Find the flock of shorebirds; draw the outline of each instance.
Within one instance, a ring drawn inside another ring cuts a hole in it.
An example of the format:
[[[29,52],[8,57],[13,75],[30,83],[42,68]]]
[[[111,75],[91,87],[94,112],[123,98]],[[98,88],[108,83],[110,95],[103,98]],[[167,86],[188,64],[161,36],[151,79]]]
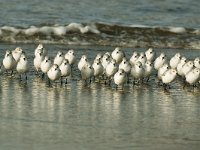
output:
[[[65,54],[59,50],[57,54],[52,61],[49,57],[47,51],[44,47],[43,44],[39,44],[35,50],[33,64],[34,68],[37,73],[41,73],[41,78],[47,77],[50,85],[52,81],[53,82],[60,80],[62,85],[64,79],[66,84],[68,79],[72,74],[72,70],[76,63],[81,75],[81,79],[85,81],[86,84],[88,84],[92,81],[99,82],[103,83],[110,85],[112,81],[119,89],[119,87],[123,88],[127,83],[140,84],[148,81],[150,77],[156,75],[159,83],[163,85],[165,89],[169,87],[169,84],[173,82],[177,78],[181,79],[185,86],[186,84],[199,87],[200,81],[200,57],[196,57],[194,60],[190,60],[183,56],[182,57],[180,53],[176,53],[172,58],[168,59],[165,53],[160,53],[159,56],[156,56],[156,52],[151,48],[150,48],[144,52],[136,52],[135,50],[130,58],[127,57],[123,50],[118,47],[111,52],[107,52],[103,54],[99,53],[96,55],[91,64],[86,55],[82,55],[79,61],[76,57],[75,51],[71,49]],[[10,73],[17,72],[14,74],[19,74],[20,78],[24,74],[27,81],[27,74],[29,71],[29,65],[26,53],[19,47],[15,48],[17,49],[11,51],[7,50],[3,59],[3,62],[1,66],[1,71],[8,75]]]

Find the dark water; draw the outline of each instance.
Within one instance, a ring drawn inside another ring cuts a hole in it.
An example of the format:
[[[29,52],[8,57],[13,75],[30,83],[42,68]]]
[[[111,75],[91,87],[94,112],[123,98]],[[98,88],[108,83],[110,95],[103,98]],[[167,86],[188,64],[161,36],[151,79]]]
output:
[[[124,90],[116,90],[113,85],[110,87],[103,84],[96,83],[86,86],[79,80],[79,73],[74,68],[74,76],[66,86],[55,85],[49,88],[47,83],[34,75],[34,72],[28,72],[28,82],[20,82],[17,77],[8,77],[4,75],[0,75],[0,149],[11,149],[15,150],[28,149],[38,149],[42,150],[47,149],[92,149],[96,150],[105,149],[146,149],[150,150],[161,149],[199,149],[200,145],[200,95],[198,87],[194,91],[190,88],[183,89],[182,83],[178,79],[171,84],[171,88],[167,92],[161,87],[156,84],[155,77],[151,78],[150,83],[140,86],[126,85]],[[78,59],[83,54],[87,54],[91,62],[98,52],[112,51],[114,47],[88,46],[74,46],[66,47],[66,45],[45,45],[49,51],[49,55],[53,57],[59,49],[65,52],[70,48],[74,48]],[[198,50],[166,49],[156,49],[157,53],[164,51],[170,57],[177,52],[181,52],[181,54],[191,59],[199,55]],[[20,45],[27,53],[29,57],[30,67],[32,67],[33,51],[36,45],[32,44]],[[4,53],[4,49],[11,49],[19,45],[1,44],[1,54],[0,59],[2,59]],[[133,50],[128,48],[123,49],[129,58]],[[139,51],[143,51],[146,49],[133,49]]]
[[[200,32],[199,28],[200,22],[200,4],[198,0],[169,0],[165,1],[161,0],[142,0],[138,1],[128,0],[100,0],[102,1],[84,0],[80,1],[76,0],[71,1],[67,0],[56,0],[58,1],[39,0],[30,1],[22,0],[12,1],[0,0],[0,20],[0,42],[17,43],[34,43],[39,41],[43,43],[83,45],[100,45],[111,46],[134,47],[141,47],[145,48],[149,47],[164,48],[169,48],[200,49]],[[79,23],[75,25],[72,23]]]
[[[141,25],[158,26],[173,26],[193,28],[199,28],[200,22],[199,16],[200,12],[199,7],[200,5],[198,0],[170,0],[166,1],[158,0],[142,0],[138,1],[126,0],[100,0],[102,1],[84,0],[80,1],[76,0],[62,0],[52,1],[44,0],[42,1],[38,0],[30,1],[22,0],[12,1],[0,0],[1,17],[1,21],[0,25],[19,26],[28,27],[32,25],[49,24],[68,24],[72,22],[82,23],[95,22],[102,22],[106,23],[130,25],[137,24]]]

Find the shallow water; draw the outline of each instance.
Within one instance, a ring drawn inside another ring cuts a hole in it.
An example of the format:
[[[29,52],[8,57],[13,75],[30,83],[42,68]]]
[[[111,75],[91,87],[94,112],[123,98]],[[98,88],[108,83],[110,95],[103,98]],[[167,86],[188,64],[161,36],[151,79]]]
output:
[[[161,0],[142,0],[138,1],[128,0],[100,0],[102,1],[84,0],[80,1],[76,0],[71,1],[67,0],[58,0],[54,1],[44,0],[43,1],[39,0],[30,1],[24,0],[13,1],[1,0],[0,5],[1,14],[0,15],[1,20],[0,25],[0,42],[17,43],[34,43],[39,41],[43,43],[59,44],[90,45],[123,46],[121,47],[140,47],[173,48],[196,49],[200,49],[200,18],[199,16],[200,12],[199,8],[200,4],[198,0],[169,0],[165,1]]]
[[[114,86],[110,87],[96,82],[86,86],[79,80],[79,72],[74,68],[74,76],[65,87],[58,84],[54,84],[50,88],[46,82],[35,76],[34,72],[28,72],[28,82],[20,82],[17,77],[8,77],[4,75],[0,75],[0,149],[11,149],[15,150],[28,149],[87,149],[143,149],[199,149],[200,145],[200,94],[199,89],[192,90],[191,88],[187,88],[183,89],[182,83],[177,80],[173,83],[168,91],[157,85],[154,77],[152,77],[149,84],[140,86],[126,85],[123,90],[116,90]],[[68,48],[74,48],[78,58],[83,54],[87,54],[90,60],[99,52],[112,51],[113,47],[85,46],[77,46],[69,47],[65,45],[44,45],[48,50],[51,57],[55,56],[56,52],[62,49],[64,53]],[[164,50],[169,57],[179,51],[187,57],[192,59],[199,55],[199,51],[195,50],[167,49],[157,49],[157,54]],[[33,51],[36,45],[31,44],[27,45],[20,45],[27,53],[29,57],[30,65],[32,67]],[[1,61],[6,48],[10,49],[19,45],[15,45],[2,44],[0,49],[1,53]],[[128,48],[123,49],[129,58],[133,50]],[[144,51],[144,49],[134,49],[138,51]]]

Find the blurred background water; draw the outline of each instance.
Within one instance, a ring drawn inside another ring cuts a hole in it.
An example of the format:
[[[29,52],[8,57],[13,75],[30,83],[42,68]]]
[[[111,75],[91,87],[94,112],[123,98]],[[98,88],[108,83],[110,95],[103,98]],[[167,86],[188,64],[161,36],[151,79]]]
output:
[[[0,25],[20,26],[27,27],[31,25],[52,24],[67,24],[73,22],[83,23],[92,22],[102,22],[107,23],[129,25],[136,24],[154,26],[176,26],[192,28],[200,28],[200,18],[199,16],[200,12],[199,7],[200,5],[198,0],[169,0],[165,1],[159,0],[142,0],[138,1],[126,0],[100,0],[102,1],[84,0],[80,1],[76,0],[59,0],[55,1],[43,0],[44,1],[36,0],[32,1],[20,0],[12,1],[0,0],[0,8],[1,12],[0,16],[1,20]]]

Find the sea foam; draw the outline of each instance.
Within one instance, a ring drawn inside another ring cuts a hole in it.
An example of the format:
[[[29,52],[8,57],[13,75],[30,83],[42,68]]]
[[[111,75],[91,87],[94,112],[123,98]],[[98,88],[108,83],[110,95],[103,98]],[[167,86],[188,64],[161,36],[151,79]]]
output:
[[[141,25],[123,25],[100,23],[71,23],[67,25],[61,25],[57,24],[53,25],[47,25],[35,26],[33,25],[27,28],[21,27],[4,26],[0,27],[0,42],[29,43],[34,43],[35,41],[39,41],[44,43],[63,44],[67,44],[90,45],[90,44],[97,45],[119,46],[132,47],[143,47],[176,48],[199,48],[198,44],[200,31],[197,29],[190,29],[183,27],[165,27]]]

